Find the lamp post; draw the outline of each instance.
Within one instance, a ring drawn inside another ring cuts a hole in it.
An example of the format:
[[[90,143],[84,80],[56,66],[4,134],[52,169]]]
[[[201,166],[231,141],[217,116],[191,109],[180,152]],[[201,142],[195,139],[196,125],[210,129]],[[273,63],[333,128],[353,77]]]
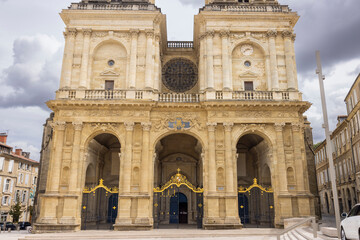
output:
[[[330,137],[328,118],[328,117],[325,94],[323,81],[325,80],[325,76],[322,73],[322,69],[320,55],[320,51],[316,51],[317,68],[316,73],[317,74],[318,74],[319,79],[320,91],[321,95],[322,105],[324,124],[323,126],[325,130],[326,139],[327,145],[326,143],[326,148],[329,164],[329,172],[332,188],[334,204],[335,217],[338,236],[339,240],[341,238],[340,233],[340,214],[339,209],[338,194],[336,184],[336,178],[333,157],[333,148]]]

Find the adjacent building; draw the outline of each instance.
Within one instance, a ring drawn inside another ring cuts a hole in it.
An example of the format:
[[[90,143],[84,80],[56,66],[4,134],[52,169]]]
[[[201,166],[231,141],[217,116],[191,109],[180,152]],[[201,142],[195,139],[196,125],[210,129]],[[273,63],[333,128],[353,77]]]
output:
[[[354,83],[345,99],[348,115],[338,117],[338,122],[336,128],[331,134],[331,138],[334,151],[333,154],[335,168],[337,189],[339,198],[340,212],[349,211],[353,205],[359,202],[360,196],[360,145],[359,141],[360,121],[360,115],[359,111],[360,105],[360,74]],[[329,173],[329,164],[326,149],[326,140],[315,147],[315,160],[320,199],[321,199],[322,213],[327,214],[334,214],[333,197]]]
[[[19,220],[22,221],[31,221],[31,214],[32,206],[34,206],[34,199],[38,177],[39,166],[39,162],[30,159],[30,153],[21,151],[23,149],[15,149],[15,153],[12,147],[7,145],[7,134],[0,134],[0,197],[1,201],[0,210],[0,222],[12,221],[12,217],[8,214],[11,206],[15,205],[18,200],[21,204],[23,212]]]
[[[35,232],[66,231],[95,228],[122,230],[152,229],[161,226],[170,227],[174,224],[193,224],[206,229],[240,228],[247,225],[282,227],[286,218],[314,216],[316,211],[316,187],[315,176],[311,177],[314,162],[311,148],[311,127],[302,114],[312,105],[303,100],[298,85],[294,46],[294,27],[300,17],[286,5],[281,5],[275,0],[206,0],[194,19],[194,40],[190,42],[174,42],[167,39],[166,17],[156,5],[154,0],[84,0],[72,4],[60,14],[65,24],[65,47],[60,85],[55,99],[46,103],[54,113],[44,128],[40,190],[37,200]]]

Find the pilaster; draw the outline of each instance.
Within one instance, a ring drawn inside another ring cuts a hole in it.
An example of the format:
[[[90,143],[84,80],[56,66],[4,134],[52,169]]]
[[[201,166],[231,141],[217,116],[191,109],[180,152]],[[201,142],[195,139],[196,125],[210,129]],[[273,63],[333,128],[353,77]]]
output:
[[[295,78],[294,73],[294,63],[292,53],[292,39],[291,41],[292,35],[293,35],[291,31],[284,31],[283,30],[282,35],[284,39],[285,49],[285,57],[286,69],[286,73],[288,85],[288,89],[293,90],[297,89],[296,88]]]
[[[60,89],[65,88],[70,88],[71,86],[72,68],[73,64],[73,60],[75,45],[75,40],[77,32],[76,29],[68,29],[67,30],[64,34],[65,39],[65,43],[62,72],[60,82]]]
[[[229,54],[229,38],[230,32],[228,31],[221,31],[220,33],[222,41],[222,68],[223,86],[223,90],[226,91],[231,91],[232,89],[232,83],[230,73],[230,68],[229,59],[230,61]]]
[[[146,59],[145,78],[145,88],[148,89],[153,89],[153,85],[152,78],[154,62],[153,55],[153,45],[154,31],[146,31],[146,39],[147,43],[146,48]]]
[[[214,77],[214,68],[213,63],[214,65],[213,52],[213,42],[214,32],[212,31],[210,31],[206,33],[206,39],[207,44],[206,51],[206,59],[207,63],[206,65],[206,69],[207,75],[206,73],[207,83],[207,90],[214,90],[215,86]]]
[[[80,88],[86,88],[87,86],[88,78],[88,74],[89,56],[90,42],[92,30],[90,29],[84,29],[82,30],[83,38],[83,48],[81,65],[80,80]]]
[[[137,29],[132,29],[130,30],[131,38],[131,46],[130,55],[129,78],[128,87],[131,88],[136,88],[136,80],[137,62],[137,52],[138,42],[139,30]]]
[[[277,31],[275,30],[271,30],[267,32],[267,35],[269,39],[269,44],[270,64],[270,68],[272,84],[272,90],[279,90],[279,82],[278,71],[277,60],[276,41]]]

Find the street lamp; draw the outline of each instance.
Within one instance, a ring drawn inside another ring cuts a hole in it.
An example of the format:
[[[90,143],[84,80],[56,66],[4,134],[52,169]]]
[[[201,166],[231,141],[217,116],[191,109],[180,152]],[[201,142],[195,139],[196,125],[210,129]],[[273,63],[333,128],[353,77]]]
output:
[[[320,51],[316,51],[317,68],[316,73],[317,75],[318,73],[320,89],[322,105],[324,124],[323,126],[325,130],[326,139],[327,145],[326,143],[326,148],[328,157],[329,165],[329,173],[331,182],[334,201],[334,207],[336,224],[338,236],[339,240],[340,238],[340,214],[338,198],[338,194],[336,184],[336,178],[333,157],[333,148],[330,137],[328,118],[328,117],[325,94],[323,81],[325,80],[325,76],[322,73],[322,69],[320,55]]]

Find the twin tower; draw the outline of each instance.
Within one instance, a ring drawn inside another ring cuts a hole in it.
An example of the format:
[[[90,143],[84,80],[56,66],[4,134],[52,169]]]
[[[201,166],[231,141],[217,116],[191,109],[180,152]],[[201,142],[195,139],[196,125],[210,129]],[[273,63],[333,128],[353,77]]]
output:
[[[66,25],[65,36],[66,41],[59,89],[55,98],[46,104],[55,113],[45,127],[44,142],[40,180],[35,231],[40,232],[88,229],[92,227],[108,227],[116,230],[147,229],[175,223],[194,224],[206,229],[240,228],[247,224],[276,227],[282,226],[286,218],[311,216],[315,214],[314,181],[311,177],[312,157],[308,148],[310,124],[304,120],[303,114],[311,105],[303,101],[298,86],[294,47],[295,35],[292,30],[299,18],[297,14],[275,0],[207,0],[194,19],[194,40],[190,42],[167,41],[166,17],[156,5],[154,0],[83,0],[62,11],[60,15]],[[261,193],[255,200],[247,189],[260,189]]]

